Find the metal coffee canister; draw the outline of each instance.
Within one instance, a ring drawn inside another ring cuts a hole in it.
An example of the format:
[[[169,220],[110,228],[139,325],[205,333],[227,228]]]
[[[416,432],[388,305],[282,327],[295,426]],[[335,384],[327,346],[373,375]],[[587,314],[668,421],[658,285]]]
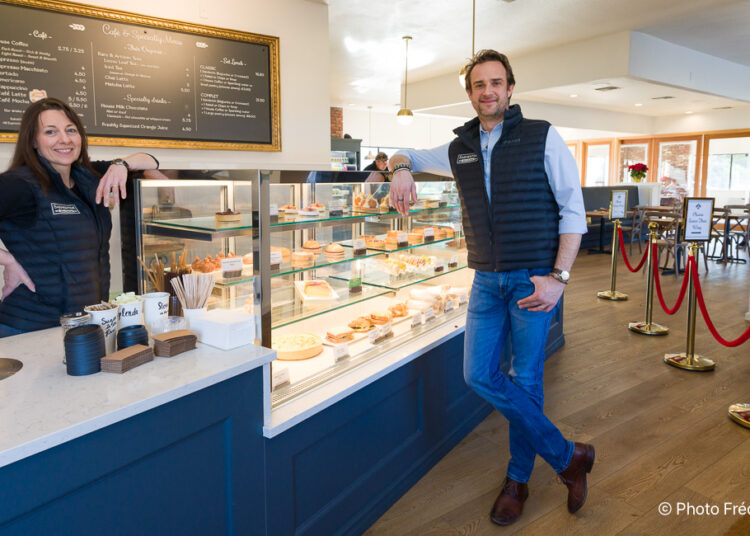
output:
[[[89,324],[91,323],[91,315],[84,312],[77,312],[75,313],[69,313],[60,317],[60,323],[63,330],[63,339],[67,331],[73,328]],[[63,364],[67,363],[63,352]]]

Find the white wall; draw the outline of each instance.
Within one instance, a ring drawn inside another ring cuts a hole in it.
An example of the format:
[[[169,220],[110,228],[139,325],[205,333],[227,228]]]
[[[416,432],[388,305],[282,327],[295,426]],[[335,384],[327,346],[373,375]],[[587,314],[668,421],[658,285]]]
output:
[[[740,129],[750,129],[750,109],[744,108],[742,109],[716,110],[710,113],[701,113],[655,118],[653,134],[661,134],[685,132],[695,132]]]
[[[355,138],[361,138],[363,146],[430,148],[454,140],[453,129],[475,116],[475,112],[469,103],[458,105],[436,109],[434,114],[417,113],[413,123],[407,127],[399,125],[396,121],[396,112],[373,111],[371,129],[369,123],[369,111],[357,108],[344,108],[344,132],[351,134]],[[645,116],[578,107],[546,104],[513,99],[520,104],[526,117],[549,120],[558,130],[564,139],[580,140],[639,135],[648,133],[652,130],[653,119]],[[372,135],[372,142],[370,142],[370,130]],[[438,112],[447,112],[438,116]]]
[[[748,86],[750,86],[750,70],[747,66],[735,63],[672,43],[638,32],[631,32],[629,76],[692,90],[739,100],[748,101]]]
[[[413,123],[408,126],[399,125],[396,120],[396,111],[388,112],[372,112],[372,122],[370,127],[368,110],[344,108],[343,115],[344,131],[354,138],[362,139],[362,146],[377,146],[424,149],[429,148],[449,142],[456,136],[451,131],[465,122],[468,118],[454,117],[444,117],[425,114],[415,114]]]
[[[268,152],[188,150],[150,148],[145,150],[159,158],[162,168],[200,169],[215,168],[327,169],[330,165],[330,103],[328,45],[328,8],[326,4],[300,0],[245,0],[241,2],[230,0],[111,0],[83,1],[81,3],[112,9],[125,10],[139,14],[279,37],[280,63],[282,152]],[[114,217],[115,227],[110,245],[112,261],[112,292],[122,289],[119,250],[118,218]],[[92,159],[108,159],[138,152],[138,147],[94,147],[89,148]],[[14,145],[9,143],[0,143],[0,170],[6,169],[12,156]]]
[[[296,169],[328,167],[330,159],[330,103],[328,45],[328,5],[302,0],[245,0],[241,2],[230,0],[97,0],[82,3],[106,8],[124,10],[139,14],[280,37],[281,120],[282,151],[277,153],[267,152],[147,149],[161,161],[162,168],[253,168],[258,167]],[[93,159],[106,159],[129,154],[139,149],[130,147],[91,147],[90,152]],[[5,169],[12,155],[13,145],[3,142],[0,146],[0,169]]]

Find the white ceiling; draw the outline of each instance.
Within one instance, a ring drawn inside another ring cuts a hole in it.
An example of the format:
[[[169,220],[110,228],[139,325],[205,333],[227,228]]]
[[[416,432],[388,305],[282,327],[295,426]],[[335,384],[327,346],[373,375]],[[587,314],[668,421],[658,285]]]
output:
[[[742,108],[750,108],[750,104],[729,99],[674,87],[671,87],[626,77],[621,77],[525,92],[517,97],[527,101],[580,106],[584,104],[588,107],[651,116],[665,116],[688,113],[710,112],[715,109]],[[620,89],[608,91],[598,91],[599,87],[619,87]]]
[[[501,0],[477,0],[476,49],[495,48],[513,57],[564,44],[629,30],[639,31],[696,50],[750,67],[750,1],[705,0],[517,0],[511,3]],[[404,74],[404,34],[414,37],[409,44],[409,83],[459,71],[471,54],[472,0],[437,1],[433,0],[328,0],[330,36],[331,100],[333,106],[392,107],[400,102],[400,88]],[[591,80],[579,84],[523,93],[524,99],[592,107],[655,116],[702,111],[723,106],[746,107],[745,103],[685,90],[680,90],[629,78],[608,81],[624,89],[604,94],[591,91]],[[677,98],[670,101],[652,101],[650,97],[673,93]],[[569,96],[572,92],[580,95],[574,102]],[[644,105],[639,110],[633,105],[641,100]]]

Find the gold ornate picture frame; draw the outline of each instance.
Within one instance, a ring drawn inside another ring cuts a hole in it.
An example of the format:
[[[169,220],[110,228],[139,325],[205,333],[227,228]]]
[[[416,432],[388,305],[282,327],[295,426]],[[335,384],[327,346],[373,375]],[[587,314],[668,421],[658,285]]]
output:
[[[203,36],[232,41],[268,46],[268,84],[270,103],[269,109],[270,143],[246,142],[182,138],[178,136],[150,137],[113,136],[99,135],[95,132],[87,137],[90,145],[194,149],[257,151],[281,152],[281,124],[279,38],[265,35],[238,31],[142,15],[129,12],[98,7],[57,0],[0,0],[0,10],[4,4],[86,17],[99,20],[108,20],[123,24],[144,26],[164,31]],[[17,133],[0,132],[0,142],[14,143],[17,138]],[[197,93],[199,89],[196,83],[193,91]]]

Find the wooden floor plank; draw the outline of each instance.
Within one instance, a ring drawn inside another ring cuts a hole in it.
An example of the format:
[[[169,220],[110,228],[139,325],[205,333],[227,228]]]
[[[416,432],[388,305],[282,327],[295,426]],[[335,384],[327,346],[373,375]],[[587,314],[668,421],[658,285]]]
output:
[[[392,507],[367,533],[374,535],[463,535],[530,534],[663,535],[750,534],[750,516],[660,516],[658,508],[662,501],[719,504],[735,501],[750,506],[750,432],[726,418],[728,404],[750,400],[750,342],[735,349],[719,345],[710,334],[698,313],[695,351],[717,361],[717,369],[710,373],[692,373],[664,365],[663,353],[686,350],[687,305],[672,317],[665,314],[654,300],[654,321],[668,325],[671,333],[665,337],[647,337],[629,331],[626,323],[644,318],[646,281],[642,274],[618,273],[618,289],[631,295],[628,301],[615,303],[596,299],[596,292],[609,287],[609,257],[583,254],[578,257],[565,301],[565,345],[545,364],[545,412],[569,439],[594,443],[597,453],[586,506],[573,517],[566,510],[566,490],[548,465],[539,458],[529,484],[530,496],[521,519],[511,527],[498,527],[489,521],[489,512],[502,483],[509,457],[507,420],[495,411],[489,416]],[[719,266],[711,262],[708,276],[700,269],[701,280],[711,317],[723,337],[736,338],[747,325],[744,319],[750,282],[750,266],[744,265]],[[666,276],[661,279],[666,301],[673,305],[681,282]]]

